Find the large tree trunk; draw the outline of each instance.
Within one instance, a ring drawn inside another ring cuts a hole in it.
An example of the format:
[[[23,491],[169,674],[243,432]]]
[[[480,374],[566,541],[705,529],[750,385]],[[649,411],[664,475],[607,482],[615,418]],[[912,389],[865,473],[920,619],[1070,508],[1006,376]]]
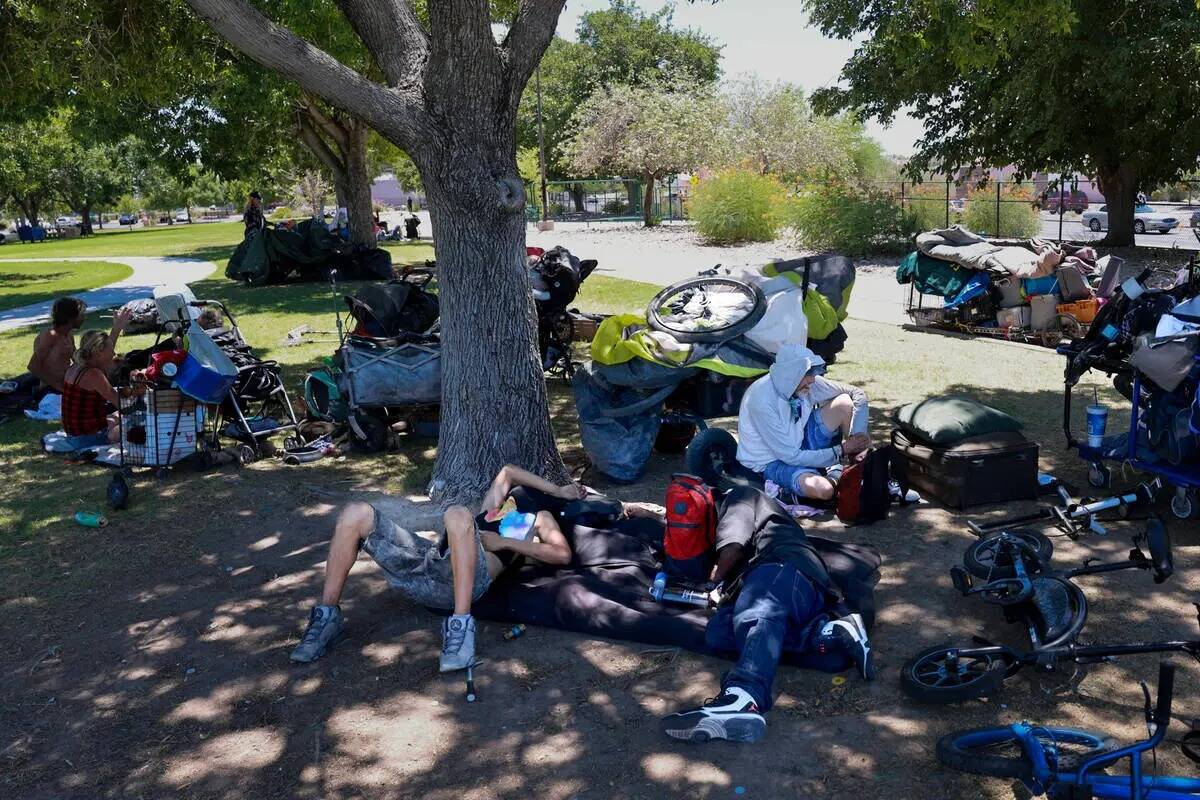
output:
[[[476,501],[502,464],[512,462],[554,481],[567,478],[550,425],[544,376],[538,356],[535,317],[524,248],[524,189],[516,167],[515,122],[521,94],[551,40],[565,0],[521,0],[501,42],[494,37],[490,4],[477,0],[439,0],[425,4],[426,20],[419,19],[412,4],[403,0],[340,0],[337,5],[371,55],[381,81],[366,77],[269,19],[246,0],[186,0],[218,32],[249,57],[297,82],[306,91],[369,125],[410,154],[422,175],[433,224],[442,312],[442,396],[440,438],[431,491],[438,502]],[[303,117],[298,115],[303,135],[309,138]]]
[[[652,227],[657,224],[654,218],[655,184],[655,180],[653,175],[646,172],[643,176],[644,188],[643,186],[642,206],[644,227]]]
[[[559,482],[567,478],[549,422],[545,378],[536,346],[536,319],[525,254],[525,222],[522,214],[523,194],[515,163],[490,166],[480,160],[451,158],[448,163],[421,166],[435,242],[442,328],[442,398],[440,433],[432,494],[443,502],[475,501],[503,464],[512,463]],[[497,175],[509,175],[514,206],[507,208],[476,193],[482,187],[490,187],[494,199]]]
[[[581,213],[585,211],[584,200],[584,191],[582,186],[576,182],[570,185],[569,192],[573,202],[574,208],[577,213]]]
[[[91,207],[89,203],[84,202],[79,204],[81,216],[81,236],[89,236],[93,234],[93,230],[91,220]]]
[[[1098,175],[1107,208],[1108,232],[1102,241],[1105,246],[1116,247],[1134,246],[1136,244],[1133,227],[1138,179],[1136,171],[1130,165],[1114,165],[1098,168]]]
[[[348,135],[347,147],[344,152],[344,162],[346,166],[344,177],[344,202],[347,209],[351,243],[365,247],[375,247],[374,217],[371,190],[372,183],[367,164],[367,127],[359,122],[351,126]]]

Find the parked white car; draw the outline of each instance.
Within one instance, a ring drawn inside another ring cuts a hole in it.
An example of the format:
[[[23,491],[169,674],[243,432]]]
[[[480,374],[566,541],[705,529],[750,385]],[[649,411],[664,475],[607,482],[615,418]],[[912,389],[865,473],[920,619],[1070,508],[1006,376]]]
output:
[[[0,227],[0,245],[18,242],[19,240],[19,235],[15,225],[5,226]]]
[[[188,214],[187,209],[176,211],[175,218],[175,222],[181,222],[185,223],[191,221]]]
[[[1168,233],[1180,224],[1178,214],[1174,212],[1157,212],[1149,205],[1141,204],[1135,206],[1135,218],[1133,226],[1135,234],[1151,232]],[[1088,210],[1082,214],[1081,223],[1092,231],[1099,232],[1108,228],[1108,220],[1107,205],[1103,205],[1097,210]]]

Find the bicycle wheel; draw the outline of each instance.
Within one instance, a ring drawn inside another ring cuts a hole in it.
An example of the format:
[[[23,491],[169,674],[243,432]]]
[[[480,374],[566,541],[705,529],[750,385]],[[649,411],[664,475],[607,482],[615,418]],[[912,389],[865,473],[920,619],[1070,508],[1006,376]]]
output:
[[[963,557],[964,566],[974,577],[984,579],[996,579],[1015,577],[1011,554],[999,547],[1000,542],[999,533],[972,543],[967,549]],[[1034,575],[1042,570],[1042,565],[1049,563],[1053,550],[1053,545],[1050,539],[1040,532],[1028,530],[1007,532],[1010,537],[1014,537],[1031,549],[1033,553],[1022,551],[1026,557],[1025,564],[1027,572]],[[1036,553],[1036,563],[1030,556]]]
[[[904,665],[901,676],[902,689],[917,701],[935,704],[953,703],[988,696],[1000,688],[1007,674],[1008,659],[1001,654],[973,655],[967,656],[959,655],[959,649],[951,646],[939,646],[922,651]]]
[[[651,301],[647,309],[647,324],[654,330],[667,333],[682,343],[724,342],[751,329],[766,312],[766,300],[761,288],[736,279],[711,276],[702,276],[677,283],[663,289]]]
[[[972,729],[955,732],[942,737],[938,742],[936,751],[939,761],[949,768],[968,773],[995,777],[1021,779],[1031,777],[1032,765],[1025,754],[1023,744],[1010,727]],[[1116,743],[1104,735],[1080,729],[1049,727],[1036,727],[1033,734],[1044,750],[1051,771],[1071,771],[1087,759],[1115,748]]]

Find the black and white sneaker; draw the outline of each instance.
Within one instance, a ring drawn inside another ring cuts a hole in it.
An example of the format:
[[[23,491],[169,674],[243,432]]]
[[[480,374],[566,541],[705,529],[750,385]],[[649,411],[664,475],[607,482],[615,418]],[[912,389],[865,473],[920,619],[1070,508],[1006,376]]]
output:
[[[672,714],[662,719],[662,729],[669,737],[695,743],[701,743],[716,739],[743,742],[756,742],[765,734],[766,723],[755,702],[745,690],[735,687],[729,687],[718,697],[707,702],[696,710]]]
[[[861,614],[854,613],[827,623],[821,630],[821,636],[836,641],[851,658],[866,680],[874,680],[876,673],[873,653]]]

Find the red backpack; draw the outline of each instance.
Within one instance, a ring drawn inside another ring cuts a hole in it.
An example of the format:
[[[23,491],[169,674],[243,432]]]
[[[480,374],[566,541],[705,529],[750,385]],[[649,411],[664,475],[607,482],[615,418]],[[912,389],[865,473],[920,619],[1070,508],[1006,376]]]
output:
[[[862,461],[855,462],[845,468],[837,484],[836,513],[839,519],[847,525],[870,524],[887,518],[893,500],[889,484],[892,478],[891,472],[892,446],[870,449]]]
[[[707,579],[711,561],[711,551],[715,542],[717,522],[717,510],[711,489],[699,478],[693,475],[674,473],[666,491],[666,526],[664,546],[668,571],[674,574],[699,580]]]

